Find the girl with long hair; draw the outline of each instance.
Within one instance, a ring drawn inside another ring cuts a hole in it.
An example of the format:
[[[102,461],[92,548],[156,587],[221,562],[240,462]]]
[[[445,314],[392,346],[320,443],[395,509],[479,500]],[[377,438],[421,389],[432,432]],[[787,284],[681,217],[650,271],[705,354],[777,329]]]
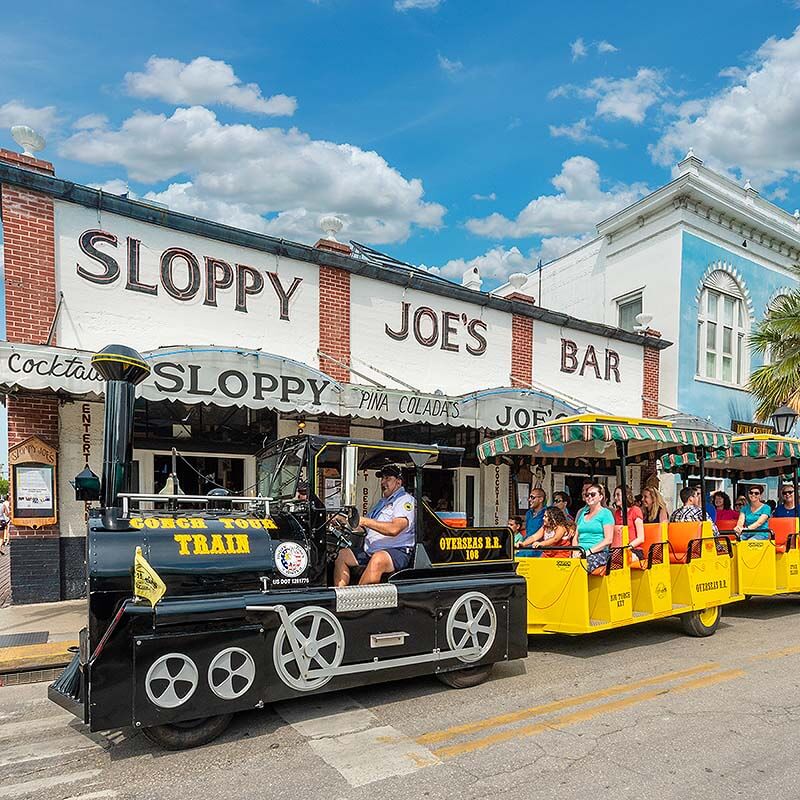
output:
[[[643,489],[642,493],[644,524],[669,522],[669,515],[665,500],[657,488],[648,486]]]

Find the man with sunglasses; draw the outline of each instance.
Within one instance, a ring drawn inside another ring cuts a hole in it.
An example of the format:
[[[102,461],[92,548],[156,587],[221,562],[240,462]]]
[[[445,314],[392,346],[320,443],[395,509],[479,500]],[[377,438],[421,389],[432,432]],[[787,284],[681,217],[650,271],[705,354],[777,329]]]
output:
[[[777,506],[773,514],[774,517],[795,517],[797,512],[796,509],[794,487],[790,484],[784,484],[781,488],[781,501]]]
[[[525,538],[517,546],[527,552],[519,554],[538,558],[541,554],[537,549],[544,536],[543,527],[547,496],[543,489],[537,487],[532,489],[528,498],[529,507],[525,519]]]

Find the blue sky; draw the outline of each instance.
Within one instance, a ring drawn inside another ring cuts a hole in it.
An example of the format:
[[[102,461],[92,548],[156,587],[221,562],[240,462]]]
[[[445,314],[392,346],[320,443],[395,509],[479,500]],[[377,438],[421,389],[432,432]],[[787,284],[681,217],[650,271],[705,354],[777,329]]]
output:
[[[47,134],[46,156],[64,178],[166,202],[170,208],[306,242],[316,241],[320,215],[336,212],[347,222],[342,234],[459,280],[464,268],[478,262],[489,289],[510,274],[573,248],[600,220],[671,178],[671,168],[691,144],[705,162],[753,185],[791,211],[800,204],[800,29],[800,0],[646,3],[562,3],[450,0],[273,0],[267,3],[207,2],[69,4],[45,1],[5,8],[0,43],[0,146],[15,148],[9,125],[23,121]]]

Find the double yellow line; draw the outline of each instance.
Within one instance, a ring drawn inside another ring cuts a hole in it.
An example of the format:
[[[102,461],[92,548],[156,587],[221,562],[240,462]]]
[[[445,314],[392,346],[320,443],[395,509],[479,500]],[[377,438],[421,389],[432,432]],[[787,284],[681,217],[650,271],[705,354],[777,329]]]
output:
[[[605,714],[615,712],[662,696],[701,688],[743,676],[746,672],[742,669],[720,670],[716,661],[615,686],[533,707],[425,734],[415,740],[422,745],[435,745],[449,740],[506,726],[566,709],[622,695],[629,695],[535,723],[501,730],[464,742],[459,742],[433,749],[433,754],[440,758],[449,758],[473,752],[497,744],[551,730],[558,730]],[[687,678],[678,684],[664,685]],[[630,694],[649,687],[657,688]]]

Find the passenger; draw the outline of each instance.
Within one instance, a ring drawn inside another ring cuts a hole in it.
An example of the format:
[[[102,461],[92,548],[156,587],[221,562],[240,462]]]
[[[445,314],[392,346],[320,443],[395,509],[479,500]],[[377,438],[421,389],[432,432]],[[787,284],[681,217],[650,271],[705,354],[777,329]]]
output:
[[[536,549],[543,538],[542,528],[546,503],[546,493],[540,488],[533,488],[528,497],[529,507],[525,519],[525,539],[521,542],[520,547],[531,551],[518,554],[529,557],[537,557],[541,555]]]
[[[713,492],[712,498],[716,511],[716,522],[722,522],[737,521],[739,516],[738,512],[731,508],[731,500],[728,494],[722,491]]]
[[[557,547],[572,547],[576,529],[575,523],[563,511],[555,507],[547,507],[543,526],[544,538],[540,546],[544,548]],[[542,557],[568,558],[572,555],[571,551],[544,549],[542,553]]]
[[[670,519],[665,500],[657,488],[648,486],[643,489],[642,496],[644,523],[647,524],[667,522]]]
[[[523,529],[524,522],[522,517],[516,515],[508,518],[507,527],[511,530],[513,537],[514,547],[518,548],[524,538]]]
[[[794,487],[790,484],[784,484],[781,488],[781,495],[782,501],[775,510],[773,516],[778,517],[792,517],[796,516],[795,498]]]
[[[644,560],[644,552],[642,548],[645,539],[643,516],[642,510],[635,505],[633,496],[630,490],[626,486],[627,520],[629,546],[632,558],[636,560]],[[622,487],[618,486],[614,491],[614,517],[616,525],[623,525],[622,516]]]
[[[641,509],[643,505],[643,498],[642,494],[636,494],[634,497],[634,504]]]
[[[739,514],[744,506],[747,504],[747,498],[743,495],[738,495],[734,507],[735,511]]]
[[[680,499],[682,503],[682,507],[675,510],[669,518],[669,522],[702,522],[703,519],[701,491],[699,487],[690,487],[686,486],[680,492]],[[715,523],[711,521],[713,533],[716,537],[719,533]]]
[[[569,505],[571,501],[569,494],[563,491],[558,491],[553,494],[553,506],[563,512],[568,519],[572,519],[569,509]]]
[[[771,508],[761,500],[762,491],[761,487],[751,486],[748,491],[749,504],[743,507],[734,531],[739,533],[741,540],[755,539],[760,540],[768,540],[770,536],[770,530],[768,526],[768,521],[771,515]]]
[[[350,567],[362,566],[366,567],[359,581],[360,585],[379,583],[383,575],[406,568],[411,562],[415,544],[415,500],[404,488],[401,467],[390,463],[376,473],[380,480],[382,497],[370,511],[368,517],[360,517],[358,527],[368,530],[363,546],[355,552],[349,548],[341,549],[337,556],[334,569],[334,583],[338,588],[350,584]]]
[[[576,520],[577,528],[577,545],[585,549],[587,556],[587,568],[589,572],[607,564],[610,556],[609,546],[613,540],[614,526],[614,517],[610,510],[602,505],[603,489],[598,483],[592,483],[587,488],[585,495],[587,506],[580,510]]]

